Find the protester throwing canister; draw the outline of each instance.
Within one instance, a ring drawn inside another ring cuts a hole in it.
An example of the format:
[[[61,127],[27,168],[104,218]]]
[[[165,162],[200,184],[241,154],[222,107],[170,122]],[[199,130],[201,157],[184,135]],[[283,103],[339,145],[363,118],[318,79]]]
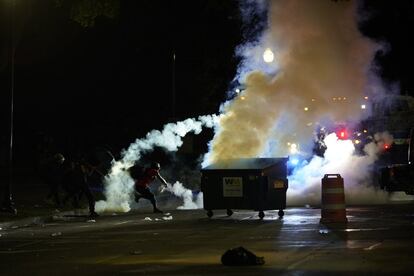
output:
[[[140,198],[144,198],[150,201],[153,207],[153,213],[163,213],[157,206],[154,194],[150,191],[149,186],[157,177],[163,184],[163,185],[167,186],[167,181],[159,174],[160,168],[160,164],[154,161],[149,168],[142,168],[136,165],[130,168],[129,171],[131,176],[134,180],[135,184],[134,183],[135,195],[135,201],[138,202]]]

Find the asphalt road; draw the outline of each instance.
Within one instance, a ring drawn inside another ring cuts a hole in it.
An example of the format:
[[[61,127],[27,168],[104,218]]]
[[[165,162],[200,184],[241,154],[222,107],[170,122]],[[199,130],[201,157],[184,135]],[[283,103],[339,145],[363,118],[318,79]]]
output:
[[[284,219],[278,219],[277,211],[267,211],[264,220],[259,220],[256,211],[236,211],[231,217],[227,217],[224,211],[216,211],[212,219],[208,219],[204,210],[171,210],[170,214],[156,215],[141,211],[124,214],[106,214],[91,222],[86,217],[70,217],[56,216],[50,222],[0,230],[0,275],[267,275],[412,275],[414,248],[414,204],[409,204],[355,207],[347,208],[348,225],[329,227],[319,224],[320,216],[320,209],[306,208],[287,208]],[[235,267],[223,266],[220,261],[222,255],[227,249],[242,246],[259,256],[263,256],[266,262],[263,266]]]

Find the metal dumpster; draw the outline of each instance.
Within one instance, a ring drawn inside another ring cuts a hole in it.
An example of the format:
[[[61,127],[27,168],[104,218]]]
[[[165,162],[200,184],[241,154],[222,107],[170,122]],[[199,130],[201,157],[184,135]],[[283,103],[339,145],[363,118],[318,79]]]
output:
[[[286,207],[286,192],[288,187],[287,170],[287,164],[288,158],[250,158],[248,159],[238,159],[224,160],[210,165],[202,169],[201,188],[203,195],[204,208],[207,212],[208,217],[213,217],[213,210],[222,209],[227,209],[227,215],[231,216],[233,212],[232,209],[251,209],[259,212],[259,217],[263,219],[265,210],[272,210],[279,209],[278,213],[281,218],[284,214],[284,210]]]

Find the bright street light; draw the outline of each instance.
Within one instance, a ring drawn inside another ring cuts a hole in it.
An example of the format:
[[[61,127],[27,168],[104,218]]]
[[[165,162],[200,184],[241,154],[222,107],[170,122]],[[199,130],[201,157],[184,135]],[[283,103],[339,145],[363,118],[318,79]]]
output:
[[[263,55],[263,59],[266,63],[270,63],[273,62],[274,58],[274,54],[270,48],[268,48],[264,51]]]

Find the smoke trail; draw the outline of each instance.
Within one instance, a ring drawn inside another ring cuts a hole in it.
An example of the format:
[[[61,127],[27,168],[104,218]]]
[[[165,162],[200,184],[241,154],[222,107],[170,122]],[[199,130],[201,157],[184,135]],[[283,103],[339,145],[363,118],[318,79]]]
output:
[[[126,170],[133,165],[135,161],[139,160],[143,153],[151,151],[156,147],[160,147],[170,151],[176,151],[183,143],[182,139],[187,133],[192,132],[198,135],[202,130],[202,126],[210,128],[215,126],[218,120],[218,116],[214,115],[207,115],[205,116],[200,116],[198,120],[190,118],[176,123],[169,123],[164,126],[162,131],[157,130],[153,130],[146,135],[144,139],[138,139],[122,152],[123,157],[120,161],[116,161],[113,165],[110,173],[105,179],[104,183],[105,187],[104,194],[107,200],[96,202],[96,208],[97,212],[116,211],[126,212],[130,210],[130,203],[132,199],[133,189],[133,181]]]
[[[238,69],[236,80],[244,79],[246,75],[255,70],[259,70],[270,73],[274,71],[274,67],[264,64],[261,56],[264,50],[265,44],[263,46],[260,42],[263,30],[268,26],[266,21],[267,17],[268,1],[262,0],[246,0],[244,1],[240,1],[240,12],[242,16],[243,23],[243,34],[244,44],[237,47],[236,50],[236,55],[241,57],[241,63]]]
[[[363,150],[365,154],[361,155],[356,154],[354,144],[349,140],[339,140],[334,132],[325,138],[325,143],[327,147],[324,158],[316,156],[313,157],[309,163],[296,169],[289,178],[289,188],[287,193],[289,205],[319,205],[321,197],[321,180],[325,174],[340,174],[344,179],[344,185],[347,204],[373,204],[386,203],[388,200],[388,194],[383,191],[379,191],[375,189],[370,185],[372,180],[372,172],[371,167],[377,159],[378,155],[383,149],[384,144],[392,144],[392,137],[387,133],[376,134],[374,141],[366,145]]]
[[[177,181],[174,185],[168,184],[166,189],[165,190],[169,192],[182,199],[183,201],[183,205],[179,206],[178,209],[199,209],[203,207],[203,195],[201,192],[197,194],[194,199],[193,193],[191,190],[184,187],[183,184]]]
[[[289,0],[291,1],[270,1],[268,27],[258,44],[245,50],[257,58],[262,56],[264,49],[271,48],[275,55],[275,61],[266,65],[275,68],[276,75],[269,75],[262,71],[251,72],[244,80],[245,90],[242,95],[230,102],[225,103],[222,108],[223,113],[215,136],[210,145],[211,149],[205,158],[203,166],[221,159],[248,157],[256,157],[261,155],[269,138],[277,142],[271,150],[271,156],[280,156],[287,155],[286,143],[294,140],[302,145],[303,149],[309,151],[315,124],[321,121],[358,121],[366,115],[361,112],[360,103],[366,93],[376,93],[372,89],[376,87],[370,81],[375,78],[370,78],[370,65],[376,50],[380,48],[358,32],[355,12],[357,7],[353,1],[336,2],[323,0],[311,1]],[[333,102],[334,97],[340,97],[345,100]]]

